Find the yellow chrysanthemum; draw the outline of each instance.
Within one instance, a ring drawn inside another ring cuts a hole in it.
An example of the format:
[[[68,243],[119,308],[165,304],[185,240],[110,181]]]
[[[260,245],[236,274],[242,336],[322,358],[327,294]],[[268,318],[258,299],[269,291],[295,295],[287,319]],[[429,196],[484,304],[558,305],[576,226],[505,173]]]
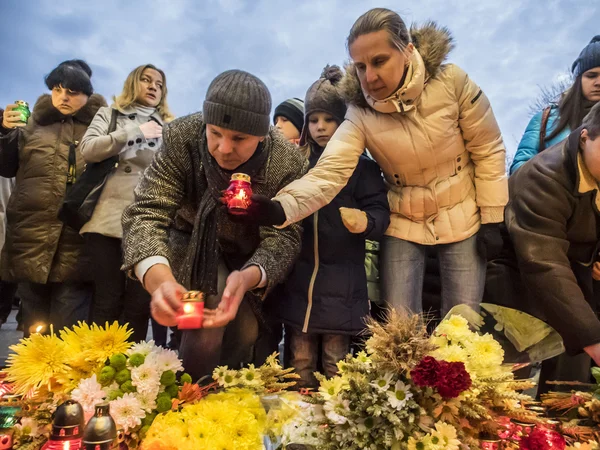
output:
[[[457,315],[452,315],[451,317],[442,321],[435,330],[435,334],[442,335],[455,342],[460,342],[464,339],[470,338],[473,333],[469,328],[469,325],[467,320],[461,316]]]
[[[10,346],[12,352],[7,359],[7,366],[8,380],[15,383],[15,393],[24,394],[31,390],[45,386],[51,391],[61,383],[69,369],[65,362],[65,344],[55,334],[49,335],[33,334],[28,338],[22,339],[18,344]]]
[[[252,391],[242,390],[234,390],[230,392],[224,392],[210,395],[197,403],[184,406],[180,411],[172,411],[158,416],[150,427],[143,444],[143,449],[150,449],[162,440],[167,441],[172,445],[176,442],[178,448],[202,448],[220,450],[257,450],[262,449],[262,437],[266,420],[266,414],[261,406],[260,399]]]
[[[446,361],[451,362],[465,362],[469,359],[469,355],[467,351],[462,347],[458,345],[449,345],[445,347],[441,347],[433,352],[432,351],[432,356],[437,359]]]
[[[69,329],[64,329],[61,333],[61,337],[69,347],[70,351],[70,359],[69,363],[76,367],[93,372],[111,356],[116,353],[124,353],[132,344],[127,341],[133,330],[128,330],[126,326],[120,326],[116,320],[113,324],[106,323],[103,327],[96,324],[89,325],[85,323],[81,322]]]

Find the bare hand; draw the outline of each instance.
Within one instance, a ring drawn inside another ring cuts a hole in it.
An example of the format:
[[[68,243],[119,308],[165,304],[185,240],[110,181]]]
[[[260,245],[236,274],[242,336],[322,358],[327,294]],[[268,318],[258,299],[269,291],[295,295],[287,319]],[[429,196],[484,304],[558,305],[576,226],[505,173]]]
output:
[[[151,139],[158,138],[162,137],[162,127],[154,121],[149,121],[139,126],[139,127],[143,134],[146,139]]]
[[[153,318],[160,324],[166,326],[177,326],[177,316],[182,307],[182,298],[187,289],[176,282],[172,281],[165,281],[153,292],[151,302],[151,313]]]
[[[598,343],[593,345],[585,347],[584,348],[583,350],[592,358],[597,365],[600,365],[600,343]]]
[[[259,283],[261,278],[261,274],[260,269],[256,266],[251,266],[241,271],[233,271],[227,278],[225,289],[222,296],[221,301],[215,310],[205,309],[204,313],[203,324],[203,328],[215,328],[224,327],[236,317],[240,305],[247,291],[251,289]]]
[[[18,127],[23,127],[27,124],[21,121],[21,111],[13,111],[18,106],[15,104],[10,104],[6,106],[3,116],[2,127],[6,129],[12,129]]]
[[[600,281],[600,262],[596,262],[593,264],[592,271],[592,276],[594,280],[599,281]]]

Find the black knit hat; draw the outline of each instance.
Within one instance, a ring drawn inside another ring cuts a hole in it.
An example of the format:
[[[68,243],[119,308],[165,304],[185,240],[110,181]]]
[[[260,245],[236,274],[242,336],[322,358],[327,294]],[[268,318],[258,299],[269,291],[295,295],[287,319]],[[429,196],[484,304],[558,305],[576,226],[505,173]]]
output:
[[[310,115],[315,112],[325,112],[332,115],[339,124],[343,122],[347,109],[346,104],[337,86],[343,77],[343,73],[339,67],[335,65],[332,66],[328,65],[323,69],[321,76],[308,90],[305,99],[305,125],[301,133],[300,145],[305,145],[308,138],[308,119]]]
[[[283,102],[276,107],[274,112],[273,119],[274,124],[276,124],[277,117],[284,117],[290,121],[298,131],[299,133],[302,131],[304,123],[304,101],[298,98],[291,98]]]
[[[210,83],[203,106],[203,116],[205,123],[244,133],[255,136],[267,136],[270,126],[271,96],[267,87],[259,78],[247,72],[239,70],[229,70],[219,75]]]
[[[576,78],[588,70],[589,70],[595,67],[600,67],[600,35],[593,37],[589,44],[583,49],[573,64],[571,69]]]

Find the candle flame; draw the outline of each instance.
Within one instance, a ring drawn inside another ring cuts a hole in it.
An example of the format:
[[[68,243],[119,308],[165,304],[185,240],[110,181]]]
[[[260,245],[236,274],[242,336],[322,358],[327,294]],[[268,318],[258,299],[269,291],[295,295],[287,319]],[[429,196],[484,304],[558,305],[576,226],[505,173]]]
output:
[[[236,195],[237,198],[241,200],[246,200],[248,196],[248,195],[245,189],[240,189],[240,190]]]
[[[70,443],[69,441],[65,441],[63,444],[63,450],[70,450]]]
[[[190,304],[191,303],[186,303],[185,305],[184,303],[183,309],[184,313],[188,314],[193,312],[194,310],[194,305]]]
[[[30,327],[29,330],[31,334],[37,334],[45,332],[47,327],[45,323],[43,322],[37,322]]]

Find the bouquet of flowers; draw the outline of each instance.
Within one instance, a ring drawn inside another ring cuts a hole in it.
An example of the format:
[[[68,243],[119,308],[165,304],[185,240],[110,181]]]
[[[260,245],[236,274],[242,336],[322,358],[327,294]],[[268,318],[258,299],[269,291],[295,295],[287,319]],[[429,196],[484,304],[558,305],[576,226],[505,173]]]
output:
[[[300,402],[300,395],[293,392],[283,392],[287,388],[293,386],[298,376],[290,369],[283,369],[273,354],[264,365],[257,368],[253,365],[239,370],[230,369],[226,366],[216,368],[213,374],[214,383],[206,388],[220,391],[209,394],[194,404],[189,403],[178,408],[156,417],[146,434],[142,444],[142,450],[173,450],[185,448],[198,448],[231,450],[263,450],[265,438],[276,440],[288,422],[293,419],[298,412],[296,405]]]
[[[116,323],[104,327],[82,323],[60,332],[59,336],[52,334],[47,336],[35,334],[10,348],[13,352],[8,358],[7,379],[14,384],[14,391],[18,393],[30,392],[30,398],[23,401],[28,407],[16,431],[16,448],[47,438],[51,415],[58,405],[69,397],[77,401],[83,406],[86,422],[93,414],[95,405],[106,401],[110,402],[110,412],[130,448],[135,448],[158,414],[172,409],[173,405],[192,400],[200,396],[192,387],[192,378],[186,374],[180,374],[184,367],[175,352],[154,345],[153,341],[133,344],[126,340],[132,332]]]
[[[368,325],[371,336],[366,343],[365,350],[338,363],[338,375],[330,379],[319,376],[320,386],[313,399],[315,412],[309,416],[305,414],[296,429],[302,431],[293,436],[296,443],[314,446],[319,449],[380,449],[437,450],[480,449],[479,437],[486,433],[495,434],[498,427],[496,419],[502,415],[536,423],[541,420],[537,415],[521,407],[521,401],[532,399],[518,391],[531,387],[533,383],[515,381],[511,370],[503,365],[503,349],[490,335],[479,335],[469,329],[468,322],[460,316],[452,316],[441,323],[432,336],[428,335],[425,323],[421,316],[404,314],[391,310],[384,325],[371,320]]]
[[[570,442],[579,441],[574,448],[596,449],[600,447],[598,443],[600,439],[600,367],[593,367],[591,372],[596,382],[588,384],[582,383],[554,382],[554,384],[578,385],[581,389],[568,392],[551,392],[542,395],[542,402],[554,415],[560,419],[560,429]]]

